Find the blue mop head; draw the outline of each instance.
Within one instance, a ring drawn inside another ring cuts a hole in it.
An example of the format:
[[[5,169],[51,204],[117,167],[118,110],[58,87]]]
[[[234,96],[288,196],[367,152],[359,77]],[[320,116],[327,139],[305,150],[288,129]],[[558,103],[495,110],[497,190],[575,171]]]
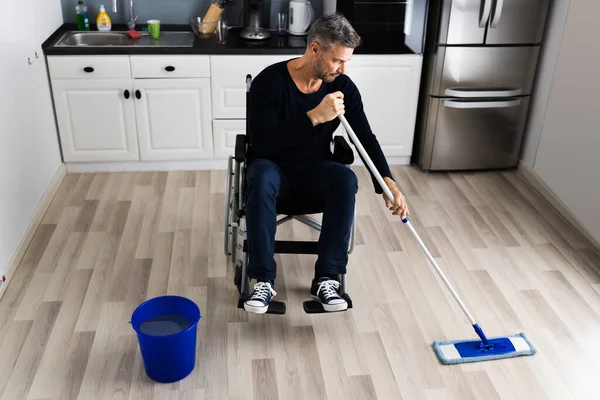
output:
[[[483,346],[483,341],[479,339],[475,340],[451,341],[434,341],[433,346],[440,360],[445,364],[453,364],[483,361],[536,354],[536,350],[527,338],[524,333],[514,335],[489,339],[487,345]]]

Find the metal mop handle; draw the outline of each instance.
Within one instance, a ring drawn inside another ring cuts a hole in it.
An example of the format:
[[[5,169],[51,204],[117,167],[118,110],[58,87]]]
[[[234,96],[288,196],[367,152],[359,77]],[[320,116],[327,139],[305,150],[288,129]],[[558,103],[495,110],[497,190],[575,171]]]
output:
[[[469,320],[476,330],[479,328],[473,318],[444,274],[427,248],[409,221],[407,216],[402,220],[405,225],[407,225],[421,248],[426,255],[428,259],[438,273]],[[372,173],[376,177],[377,181],[384,191],[386,195],[391,202],[394,203],[394,198],[390,190],[377,170],[351,127],[344,116],[340,114],[339,118],[348,134],[351,138],[355,146],[363,157]],[[482,336],[482,331],[480,336]]]

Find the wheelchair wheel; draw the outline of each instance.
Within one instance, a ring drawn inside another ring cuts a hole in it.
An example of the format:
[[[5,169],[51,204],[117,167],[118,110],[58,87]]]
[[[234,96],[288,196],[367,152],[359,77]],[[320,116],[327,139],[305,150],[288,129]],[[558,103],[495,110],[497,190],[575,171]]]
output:
[[[231,231],[231,241],[230,248],[231,262],[235,263],[237,260],[237,250],[239,235],[239,228],[236,226],[232,226]]]
[[[234,171],[234,158],[230,156],[228,161],[226,195],[225,198],[224,233],[224,252],[226,256],[232,255],[232,261],[235,261],[235,251],[237,244],[237,200],[236,196],[237,178]]]
[[[230,222],[231,228],[232,240],[230,253],[231,255],[231,261],[235,263],[237,259],[237,248],[239,239],[240,215],[239,217],[240,199],[240,180],[242,179],[243,171],[238,161],[234,161],[233,167],[232,180],[231,212]]]

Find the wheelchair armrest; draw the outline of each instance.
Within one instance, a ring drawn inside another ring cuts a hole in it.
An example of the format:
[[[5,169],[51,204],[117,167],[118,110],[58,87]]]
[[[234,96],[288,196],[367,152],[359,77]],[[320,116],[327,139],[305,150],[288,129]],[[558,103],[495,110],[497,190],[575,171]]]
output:
[[[237,162],[244,162],[246,158],[246,151],[247,139],[246,135],[242,134],[237,134],[236,137],[235,150],[234,157]]]
[[[332,157],[333,160],[344,164],[349,165],[354,162],[354,154],[349,144],[343,136],[334,136],[334,147]]]

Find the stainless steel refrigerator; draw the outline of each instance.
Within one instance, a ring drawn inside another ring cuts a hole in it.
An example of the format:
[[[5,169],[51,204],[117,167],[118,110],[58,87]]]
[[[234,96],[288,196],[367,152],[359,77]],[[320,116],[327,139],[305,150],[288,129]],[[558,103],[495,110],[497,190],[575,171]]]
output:
[[[414,154],[416,163],[424,170],[463,170],[509,168],[517,166],[518,162],[546,20],[549,0],[431,0],[429,6],[423,74]]]

